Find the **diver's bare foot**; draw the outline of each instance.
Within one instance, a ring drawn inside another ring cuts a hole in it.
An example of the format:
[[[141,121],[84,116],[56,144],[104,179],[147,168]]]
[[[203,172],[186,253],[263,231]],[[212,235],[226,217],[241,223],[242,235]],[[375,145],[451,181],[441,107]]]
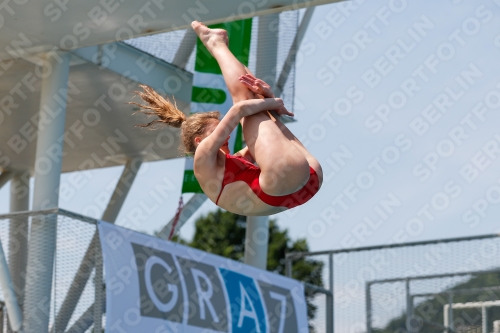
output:
[[[191,24],[192,28],[209,51],[213,48],[221,44],[222,43],[227,46],[228,44],[228,39],[227,32],[223,29],[211,29],[202,23],[194,20]]]

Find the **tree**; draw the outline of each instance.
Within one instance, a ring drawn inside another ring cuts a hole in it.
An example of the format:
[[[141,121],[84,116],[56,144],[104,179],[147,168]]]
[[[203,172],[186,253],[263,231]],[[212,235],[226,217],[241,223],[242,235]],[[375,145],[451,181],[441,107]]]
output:
[[[195,225],[195,233],[193,239],[189,242],[183,240],[179,240],[183,243],[198,249],[238,261],[243,261],[244,255],[244,246],[246,227],[246,217],[238,215],[218,209],[218,210],[196,220]],[[269,242],[268,247],[267,270],[276,273],[283,275],[285,274],[285,256],[286,252],[309,251],[306,239],[291,240],[287,230],[280,230],[275,220],[269,220]],[[302,281],[321,286],[323,286],[322,272],[324,264],[320,261],[304,258],[293,262],[293,278]],[[316,292],[306,290],[306,297],[309,320],[314,319],[317,308],[312,302]],[[310,331],[314,333],[314,327],[310,327]]]

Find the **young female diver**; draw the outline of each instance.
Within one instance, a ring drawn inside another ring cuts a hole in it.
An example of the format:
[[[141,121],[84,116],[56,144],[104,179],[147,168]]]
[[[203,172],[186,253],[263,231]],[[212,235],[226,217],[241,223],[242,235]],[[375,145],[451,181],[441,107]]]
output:
[[[145,90],[137,94],[149,104],[143,105],[131,102],[143,108],[144,113],[157,116],[159,118],[140,126],[147,127],[161,122],[181,129],[181,137],[186,154],[194,154],[194,173],[204,192],[214,203],[227,210],[242,215],[271,215],[301,205],[313,197],[321,186],[323,176],[320,164],[288,129],[279,120],[274,118],[267,110],[275,110],[278,115],[294,115],[285,109],[282,99],[275,98],[270,88],[264,81],[257,79],[236,59],[227,46],[228,40],[226,31],[221,29],[211,29],[199,22],[193,21],[192,27],[209,51],[217,59],[234,104],[221,121],[219,112],[205,112],[193,114],[187,117],[171,103],[146,86],[140,86]],[[228,143],[229,135],[241,121],[247,147],[233,155],[229,154]]]

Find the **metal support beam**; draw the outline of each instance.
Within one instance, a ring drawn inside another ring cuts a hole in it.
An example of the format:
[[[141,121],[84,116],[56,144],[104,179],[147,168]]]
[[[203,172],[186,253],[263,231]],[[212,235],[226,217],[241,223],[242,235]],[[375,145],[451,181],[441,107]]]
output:
[[[448,320],[448,325],[446,325],[444,326],[451,328],[449,329],[454,330],[454,326],[453,307],[453,295],[451,292],[449,295],[449,302],[448,307],[449,305],[447,318]]]
[[[93,237],[77,272],[75,276],[57,316],[55,321],[55,325],[52,327],[51,332],[64,332],[73,313],[95,265],[96,254],[95,252],[99,245],[99,241],[97,231]],[[114,223],[130,189],[142,163],[141,159],[134,159],[128,161],[117,184],[106,209],[103,215],[102,220],[112,223]]]
[[[365,290],[366,314],[366,332],[368,333],[372,333],[372,325],[371,327],[372,321],[372,316],[371,287],[371,283],[367,282],[365,286]]]
[[[103,215],[101,220],[112,223],[114,223],[119,213],[132,186],[134,180],[142,164],[142,159],[136,158],[128,161],[123,170],[119,180]]]
[[[84,60],[121,75],[126,78],[132,78],[139,83],[148,85],[160,92],[164,92],[167,94],[175,94],[176,99],[186,101],[191,101],[192,85],[193,74],[191,73],[150,55],[125,43],[119,42],[114,42],[95,46],[91,46],[77,49],[72,51],[72,54]]]
[[[21,312],[23,308],[26,272],[28,244],[29,220],[27,216],[24,216],[10,219],[9,228],[9,266],[14,288]],[[14,173],[10,185],[10,211],[11,213],[29,210],[29,181],[30,175],[28,170],[25,173]]]
[[[334,282],[333,259],[333,254],[330,254],[328,259],[329,279],[329,290],[332,294],[326,296],[326,320],[327,318],[326,327],[326,333],[334,333]]]
[[[175,227],[174,236],[187,221],[199,208],[207,199],[207,196],[204,194],[194,194],[192,198],[185,204]],[[163,228],[158,234],[157,237],[167,240],[171,232],[173,225],[174,218],[172,218]]]
[[[272,14],[259,17],[256,62],[256,77],[261,78],[273,87],[276,79],[277,50],[278,44],[278,32],[275,27],[279,27],[279,14]],[[269,234],[269,218],[266,216],[248,216],[246,222],[246,230],[244,263],[266,270],[267,266],[267,261]]]
[[[95,279],[94,283],[95,287],[95,291],[93,315],[93,320],[94,324],[93,333],[102,333],[102,321],[103,307],[102,305],[105,298],[104,292],[103,273],[103,259],[101,246],[100,242],[96,242],[95,257]]]
[[[62,162],[63,137],[65,128],[67,87],[70,54],[51,52],[45,54],[42,71],[47,74],[42,80],[39,121],[35,165],[35,182],[33,202],[33,210],[58,207],[60,177]],[[38,217],[32,220],[28,258],[24,310],[24,332],[30,332],[43,333],[48,331],[54,256],[55,250],[57,221],[55,215],[50,215],[44,218]]]
[[[94,309],[95,303],[94,303],[86,310],[74,324],[70,327],[66,333],[83,333],[85,332],[93,325],[94,321]],[[103,296],[101,305],[102,309],[106,309],[106,300]]]
[[[488,309],[486,306],[482,306],[481,311],[482,309],[482,333],[489,333],[488,328]]]
[[[400,282],[406,280],[411,280],[418,279],[420,280],[438,278],[452,277],[472,275],[493,274],[500,273],[500,269],[496,269],[494,270],[488,270],[476,271],[462,272],[442,274],[422,275],[410,276],[402,278],[394,278],[374,280],[368,281],[373,284],[379,283]],[[453,295],[453,293],[449,293],[447,294]]]
[[[410,293],[410,281],[408,278],[405,282],[406,305],[406,327],[408,332],[413,332],[412,325],[412,315],[413,317],[412,310],[412,302],[413,300]]]
[[[275,91],[276,96],[280,96],[282,92],[296,59],[296,55],[311,19],[314,12],[315,7],[308,7],[303,17],[295,37],[281,71],[273,90]]]
[[[453,303],[452,305],[453,309],[458,309],[475,308],[490,307],[496,307],[500,306],[500,300],[497,300],[493,301],[484,301],[460,303]]]
[[[445,327],[449,327],[449,310],[450,306],[449,304],[445,304],[443,308],[443,324]]]
[[[172,64],[182,69],[184,69],[186,65],[189,60],[190,56],[194,49],[196,44],[197,36],[193,29],[187,29],[182,41],[174,58]]]
[[[490,287],[484,287],[465,289],[456,289],[448,290],[443,292],[431,293],[420,293],[412,294],[412,297],[426,297],[430,296],[433,297],[445,294],[450,294],[450,293],[455,295],[460,294],[468,294],[489,293],[493,293],[496,291],[500,291],[500,286],[494,286]]]
[[[246,220],[246,231],[245,244],[244,263],[261,269],[266,270],[267,266],[268,243],[269,239],[269,220],[267,216],[248,216]]]
[[[383,250],[415,246],[446,243],[455,242],[467,241],[471,240],[494,239],[498,238],[500,235],[496,233],[494,234],[490,234],[475,236],[460,237],[456,238],[442,239],[436,239],[428,241],[423,241],[403,243],[393,243],[385,245],[370,246],[344,249],[322,251],[306,252],[292,252],[287,254],[286,256],[297,260],[304,257],[310,256],[327,255],[331,253],[335,255],[342,253],[349,253],[373,250]],[[499,272],[499,270],[493,270],[491,271],[476,271],[472,274],[483,274],[487,272]],[[398,279],[386,279],[382,281],[396,281],[403,280],[400,278]],[[438,277],[440,276],[432,275],[432,277]],[[468,273],[463,273],[463,275],[470,274]],[[449,274],[444,276],[450,276]]]
[[[22,313],[18,303],[16,294],[7,263],[3,249],[3,247],[0,240],[0,284],[3,292],[3,296],[5,300],[9,322],[13,330],[17,332],[21,329],[22,323]]]

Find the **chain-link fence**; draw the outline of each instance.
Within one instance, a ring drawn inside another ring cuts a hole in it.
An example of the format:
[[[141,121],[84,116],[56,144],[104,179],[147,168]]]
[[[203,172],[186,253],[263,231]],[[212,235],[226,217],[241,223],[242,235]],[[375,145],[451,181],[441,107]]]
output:
[[[500,319],[500,308],[489,303],[480,303],[499,301],[500,292],[495,288],[500,286],[500,235],[495,234],[483,236],[470,237],[340,250],[304,253],[291,253],[287,255],[287,274],[291,277],[292,262],[301,258],[309,258],[323,261],[328,269],[324,272],[329,289],[316,296],[324,298],[323,308],[318,310],[326,312],[325,321],[315,321],[317,332],[365,333],[444,332],[491,332],[494,322]],[[333,299],[323,296],[333,291]],[[460,304],[477,303],[476,307],[461,305]]]
[[[447,332],[462,332],[478,330],[484,333],[489,333],[495,319],[499,319],[500,313],[490,308],[500,306],[499,283],[500,271],[480,271],[476,272],[415,276],[397,279],[390,279],[367,282],[367,296],[366,303],[368,332],[392,332],[396,329],[404,329],[409,332],[426,332],[430,333]],[[488,287],[475,287],[479,285]],[[488,315],[489,311],[493,315]]]
[[[492,332],[495,321],[500,320],[500,236],[495,234],[483,236],[365,248],[307,253],[293,253],[287,255],[287,275],[292,276],[292,262],[300,258],[313,258],[324,262],[325,287],[306,284],[306,292],[311,303],[316,309],[310,324],[313,332],[379,333],[386,332]],[[0,237],[5,255],[10,265],[14,288],[18,296],[23,294],[24,271],[27,255],[27,241],[31,222],[38,219],[45,219],[45,223],[57,223],[57,235],[55,249],[50,317],[51,332],[101,332],[103,326],[105,301],[102,276],[102,259],[96,232],[96,220],[58,209],[50,211],[19,213],[0,215]],[[0,316],[0,327],[4,333],[9,330],[4,310]],[[23,301],[21,296],[19,300],[22,307]]]
[[[495,322],[500,322],[500,300],[500,286],[491,286],[488,287],[451,288],[444,292],[436,293],[411,293],[409,296],[412,315],[414,319],[413,325],[423,326],[420,330],[423,331],[424,326],[429,326],[428,332],[436,331],[442,325],[446,327],[450,331],[461,332],[476,332],[480,333],[495,332]],[[472,279],[482,280],[495,279],[495,273],[485,274],[469,275]]]
[[[6,258],[9,263],[14,291],[22,309],[25,286],[26,266],[28,256],[28,240],[31,222],[43,220],[46,225],[56,223],[57,227],[50,306],[49,323],[51,333],[68,332],[74,333],[81,332],[102,332],[102,327],[105,297],[104,293],[102,271],[102,256],[97,235],[96,220],[68,212],[61,209],[56,209],[47,211],[14,213],[0,216],[0,238]],[[0,332],[11,332],[5,310],[0,314]],[[4,300],[4,292],[0,290],[1,299]],[[96,306],[95,299],[100,300],[100,306]],[[29,251],[38,251],[30,247]],[[41,271],[47,269],[40,266]]]
[[[57,233],[54,254],[53,274],[50,305],[49,325],[51,333],[102,333],[105,326],[105,297],[102,254],[97,233],[97,220],[60,209],[32,212],[24,212],[0,215],[0,238],[2,247],[8,262],[14,288],[19,305],[23,307],[30,227],[33,221],[43,221],[48,225],[56,222]],[[318,333],[325,332],[331,319],[331,308],[323,304],[332,304],[332,292],[322,287],[305,283],[306,295],[315,309],[315,314],[310,322],[311,332]],[[0,332],[11,332],[8,321],[8,316],[5,305],[5,294],[0,287]],[[333,268],[330,261],[328,270]],[[288,271],[292,268],[287,266]]]
[[[306,298],[309,303],[308,309],[309,329],[311,333],[318,333],[333,332],[334,315],[333,310],[334,299],[333,288],[333,255],[331,254],[325,255],[323,252],[322,254],[314,255],[314,261],[324,262],[324,271],[326,278],[320,280],[324,283],[321,286],[312,284],[307,282],[302,282],[304,283]],[[305,253],[289,253],[286,257],[286,275],[289,277],[294,277],[293,266],[293,261],[299,259],[308,257],[313,259]]]

